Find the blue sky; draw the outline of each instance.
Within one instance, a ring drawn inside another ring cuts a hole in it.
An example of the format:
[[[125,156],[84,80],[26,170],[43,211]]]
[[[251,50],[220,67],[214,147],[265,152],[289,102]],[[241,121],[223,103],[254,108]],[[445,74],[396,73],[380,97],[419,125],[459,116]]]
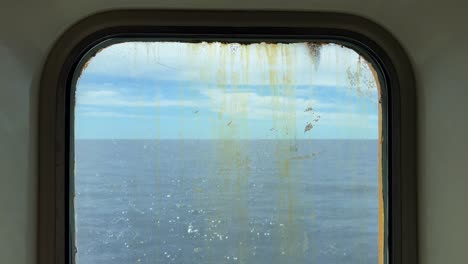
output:
[[[289,138],[338,139],[358,138],[376,139],[378,131],[378,94],[375,81],[367,63],[354,51],[338,45],[328,44],[321,47],[319,54],[312,53],[306,43],[283,44],[256,43],[250,45],[211,43],[144,42],[127,42],[107,47],[90,60],[78,81],[76,89],[75,138],[148,139],[283,139]],[[304,131],[309,122],[313,126],[311,130]]]

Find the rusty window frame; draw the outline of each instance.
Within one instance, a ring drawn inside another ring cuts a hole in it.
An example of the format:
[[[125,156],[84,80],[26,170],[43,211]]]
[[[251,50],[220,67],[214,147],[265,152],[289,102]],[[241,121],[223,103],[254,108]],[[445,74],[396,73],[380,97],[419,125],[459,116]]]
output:
[[[217,11],[166,11],[132,10],[128,11],[112,11],[91,16],[79,22],[66,31],[56,43],[49,55],[43,70],[40,86],[39,125],[39,174],[38,253],[39,263],[72,263],[73,218],[71,214],[73,207],[72,183],[73,165],[73,120],[75,71],[82,68],[87,58],[108,45],[123,40],[145,39],[197,41],[204,40],[241,41],[245,42],[264,41],[276,42],[283,41],[291,42],[300,40],[329,41],[352,48],[372,64],[380,82],[382,105],[382,135],[385,140],[382,146],[382,171],[385,175],[384,190],[387,194],[385,204],[385,264],[402,264],[417,263],[417,216],[415,120],[415,83],[410,62],[402,47],[387,31],[370,21],[356,16],[333,13],[303,12],[263,12]]]

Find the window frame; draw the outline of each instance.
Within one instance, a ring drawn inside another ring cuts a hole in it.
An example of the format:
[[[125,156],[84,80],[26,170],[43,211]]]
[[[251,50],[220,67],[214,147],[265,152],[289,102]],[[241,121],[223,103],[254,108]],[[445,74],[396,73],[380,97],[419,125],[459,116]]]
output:
[[[69,213],[73,205],[72,189],[73,163],[73,121],[75,70],[82,70],[85,62],[100,50],[122,39],[133,40],[143,38],[192,41],[201,40],[226,40],[261,41],[322,40],[331,41],[353,49],[368,60],[376,68],[379,78],[384,84],[381,88],[383,122],[382,132],[387,144],[382,144],[384,161],[381,168],[386,176],[387,197],[385,214],[388,255],[388,264],[402,264],[417,263],[417,206],[416,163],[416,110],[415,83],[410,62],[402,47],[391,34],[371,21],[352,15],[316,12],[220,11],[175,11],[123,10],[102,13],[90,16],[75,24],[62,35],[51,50],[43,69],[40,86],[39,121],[39,194],[38,223],[38,264],[59,264],[72,263],[71,232],[74,222]]]

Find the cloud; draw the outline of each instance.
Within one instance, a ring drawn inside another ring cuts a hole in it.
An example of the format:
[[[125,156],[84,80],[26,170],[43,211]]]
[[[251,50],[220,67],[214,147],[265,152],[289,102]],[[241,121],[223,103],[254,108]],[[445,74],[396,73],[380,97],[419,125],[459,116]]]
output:
[[[122,93],[116,90],[87,90],[82,92],[78,91],[76,97],[77,105],[100,106],[132,107],[191,107],[200,106],[200,102],[193,100],[178,100],[158,99],[156,98],[150,99],[140,96],[136,96],[132,95],[128,96],[123,95]]]
[[[154,98],[150,100],[140,96],[128,96],[117,90],[86,90],[77,94],[77,104],[80,110],[78,112],[80,116],[140,118],[154,118],[157,113],[147,112],[143,115],[128,114],[113,110],[109,111],[106,107],[152,108],[161,107],[191,107],[199,109],[205,109],[216,114],[221,114],[228,118],[234,119],[261,120],[289,120],[293,119],[299,122],[304,122],[317,116],[321,116],[321,123],[332,125],[355,123],[371,123],[378,117],[372,107],[365,113],[355,113],[353,105],[325,102],[315,99],[307,99],[295,96],[261,95],[255,92],[243,90],[235,92],[224,90],[220,88],[199,89],[200,94],[189,100],[171,100]],[[305,109],[311,107],[314,111],[305,113]]]
[[[331,112],[329,113],[318,113],[321,117],[319,125],[326,125],[336,127],[346,127],[351,128],[349,127],[362,128],[369,127],[376,128],[378,125],[378,115],[369,113],[358,113],[336,112]]]
[[[149,119],[153,119],[156,117],[154,116],[147,115],[127,114],[118,112],[98,111],[83,111],[76,114],[81,117],[95,117],[114,118],[136,118]]]
[[[299,119],[311,116],[311,112],[305,112],[305,109],[311,107],[317,115],[320,111],[330,110],[335,111],[346,110],[347,106],[330,103],[325,103],[315,99],[306,99],[294,96],[283,96],[261,95],[254,92],[224,92],[219,89],[203,89],[200,93],[208,97],[209,101],[208,107],[214,112],[221,113],[231,117],[241,117],[251,119],[289,118],[294,118]]]
[[[285,85],[309,85],[342,86],[352,85],[349,77],[358,72],[364,85],[369,85],[369,81],[364,80],[371,80],[372,90],[376,90],[375,81],[367,63],[352,49],[333,44],[322,46],[319,58],[313,58],[306,43],[277,44],[257,43],[246,45],[235,43],[222,44],[218,43],[147,42],[126,42],[107,47],[91,58],[88,66],[83,74],[94,74],[106,76],[122,76],[154,80],[172,80],[194,82],[200,82],[204,84],[233,85]]]

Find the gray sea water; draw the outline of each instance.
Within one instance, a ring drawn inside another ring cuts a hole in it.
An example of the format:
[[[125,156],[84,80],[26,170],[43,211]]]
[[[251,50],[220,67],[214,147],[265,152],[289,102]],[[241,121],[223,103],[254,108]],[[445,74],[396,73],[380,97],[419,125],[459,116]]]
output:
[[[378,145],[376,140],[299,140],[295,141],[253,140],[235,141],[205,140],[75,140],[75,204],[77,264],[110,263],[116,264],[139,263],[270,263],[377,263],[378,247],[378,189],[377,185]]]

